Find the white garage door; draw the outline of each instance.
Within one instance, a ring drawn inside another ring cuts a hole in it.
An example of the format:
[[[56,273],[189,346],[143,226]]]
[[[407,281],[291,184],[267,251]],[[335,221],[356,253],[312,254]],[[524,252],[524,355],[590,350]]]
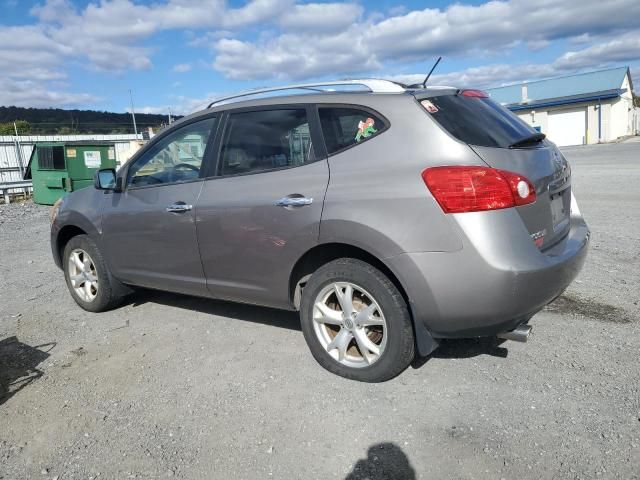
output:
[[[548,138],[559,146],[576,145],[584,144],[586,139],[586,110],[584,109],[565,111],[549,112],[548,117]]]

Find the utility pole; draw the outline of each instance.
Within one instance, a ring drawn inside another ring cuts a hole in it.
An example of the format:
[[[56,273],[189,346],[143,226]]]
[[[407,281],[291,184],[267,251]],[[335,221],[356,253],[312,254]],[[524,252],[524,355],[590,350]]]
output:
[[[131,112],[133,121],[134,131],[137,140],[138,135],[136,122],[135,115],[133,100],[132,94],[132,90],[130,89],[129,89],[131,105]]]
[[[172,116],[171,107],[168,107],[169,113],[168,117],[168,121],[169,125],[171,125],[173,120],[172,121]]]

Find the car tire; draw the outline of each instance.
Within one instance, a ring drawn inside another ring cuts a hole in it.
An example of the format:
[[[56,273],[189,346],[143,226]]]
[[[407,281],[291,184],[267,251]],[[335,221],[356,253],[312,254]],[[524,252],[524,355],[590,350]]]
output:
[[[79,306],[85,310],[92,312],[102,312],[113,309],[121,303],[123,296],[118,293],[118,289],[107,268],[106,263],[95,242],[86,235],[78,235],[69,240],[63,251],[63,266],[66,282],[72,297]]]
[[[382,382],[393,378],[406,369],[414,357],[414,335],[410,316],[406,302],[396,286],[380,270],[361,260],[349,258],[341,258],[326,264],[314,272],[303,289],[300,310],[302,332],[313,356],[319,364],[329,371],[345,378],[366,382]]]

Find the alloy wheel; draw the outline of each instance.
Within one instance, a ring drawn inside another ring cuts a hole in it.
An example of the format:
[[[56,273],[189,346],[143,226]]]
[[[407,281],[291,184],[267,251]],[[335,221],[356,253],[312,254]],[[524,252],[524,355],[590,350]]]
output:
[[[69,256],[68,263],[68,273],[70,282],[73,289],[77,296],[82,300],[86,302],[90,302],[94,300],[98,293],[99,285],[97,272],[93,261],[87,252],[81,249],[74,249]]]
[[[361,287],[349,282],[335,282],[324,287],[316,297],[313,307],[313,325],[316,336],[327,353],[342,365],[354,368],[360,368],[368,366],[376,362],[383,354],[387,341],[387,324],[381,308],[373,296]]]

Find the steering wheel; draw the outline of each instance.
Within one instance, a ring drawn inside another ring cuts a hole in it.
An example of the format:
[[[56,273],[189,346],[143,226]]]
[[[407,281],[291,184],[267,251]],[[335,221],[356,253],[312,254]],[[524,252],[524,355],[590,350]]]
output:
[[[174,171],[175,170],[181,168],[186,168],[194,171],[198,173],[199,173],[200,169],[200,168],[190,164],[186,163],[180,163],[173,166]]]
[[[178,176],[176,172],[180,169],[185,169],[190,170],[199,174],[200,170],[198,167],[187,163],[181,163],[174,165],[172,169],[172,178],[174,182]]]

